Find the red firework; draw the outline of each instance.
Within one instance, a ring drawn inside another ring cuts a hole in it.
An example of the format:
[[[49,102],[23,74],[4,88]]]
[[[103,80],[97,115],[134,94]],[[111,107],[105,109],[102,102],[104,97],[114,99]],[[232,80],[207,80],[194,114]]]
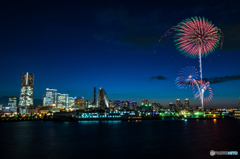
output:
[[[195,17],[193,18],[189,18],[181,22],[175,27],[174,28],[177,33],[175,37],[176,38],[175,42],[177,46],[177,48],[181,51],[187,56],[195,57],[199,57],[199,52],[201,49],[201,56],[205,55],[206,56],[211,52],[215,50],[219,43],[219,40],[223,38],[223,34],[220,29],[216,27],[210,22],[204,18],[199,17]],[[222,40],[220,44],[221,46],[222,44]]]

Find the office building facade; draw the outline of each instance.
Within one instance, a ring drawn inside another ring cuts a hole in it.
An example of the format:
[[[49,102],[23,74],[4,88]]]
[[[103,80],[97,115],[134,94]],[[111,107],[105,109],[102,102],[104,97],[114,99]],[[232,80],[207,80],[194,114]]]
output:
[[[57,89],[54,89],[46,88],[46,95],[45,106],[56,106],[57,102]]]
[[[75,97],[75,108],[79,108],[79,110],[85,110],[85,101],[84,97]]]
[[[17,107],[17,97],[13,96],[15,97],[9,97],[8,106],[9,107]]]
[[[19,106],[33,106],[33,92],[34,78],[34,74],[30,73],[26,72],[28,73],[23,73],[22,76],[21,89],[19,101]]]
[[[57,97],[56,106],[59,107],[64,107],[68,109],[68,94],[65,94],[57,93]]]
[[[68,97],[68,107],[74,108],[75,106],[75,99],[72,97]]]

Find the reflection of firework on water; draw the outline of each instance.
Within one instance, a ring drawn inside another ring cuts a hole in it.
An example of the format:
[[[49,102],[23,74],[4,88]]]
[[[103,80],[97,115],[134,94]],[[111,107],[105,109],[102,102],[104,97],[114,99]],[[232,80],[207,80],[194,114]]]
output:
[[[204,98],[204,102],[210,102],[208,101],[212,100],[213,96],[213,92],[208,81],[206,84],[204,81],[201,87],[202,88],[200,89],[205,91],[203,92],[205,97]],[[194,95],[195,98],[199,98],[199,100],[201,100],[200,93],[197,89],[197,91],[195,91],[195,87],[193,87],[193,91]]]
[[[198,77],[198,73],[197,69],[193,66],[187,66],[189,67],[183,68],[183,69],[179,71],[178,75],[180,76],[176,78],[175,82],[177,86],[181,89],[182,89],[186,88],[185,89],[189,86],[194,85],[194,79],[195,81]]]
[[[175,28],[176,33],[174,42],[176,43],[177,49],[181,51],[184,55],[192,57],[199,57],[199,50],[201,50],[201,56],[207,56],[210,52],[214,51],[217,46],[218,46],[220,39],[222,39],[223,35],[223,34],[220,29],[216,27],[210,22],[209,23],[207,19],[199,17],[193,17],[185,20],[179,23]],[[222,46],[222,42],[221,40],[220,45],[221,46]]]

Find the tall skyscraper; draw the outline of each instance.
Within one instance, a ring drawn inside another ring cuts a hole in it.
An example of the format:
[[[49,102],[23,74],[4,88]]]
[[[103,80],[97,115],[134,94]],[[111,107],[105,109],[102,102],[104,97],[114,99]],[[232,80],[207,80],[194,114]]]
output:
[[[9,107],[17,107],[17,97],[13,96],[15,97],[9,97],[8,106]]]
[[[185,100],[185,109],[188,110],[189,108],[189,99],[187,97]]]
[[[93,105],[96,105],[96,87],[94,85],[94,94]]]
[[[109,108],[109,104],[106,92],[105,91],[105,90],[100,87],[98,92],[97,105],[97,106],[101,109]]]
[[[22,76],[21,89],[19,101],[19,106],[33,106],[33,92],[34,78],[34,74],[30,73],[26,72],[28,73],[23,73]]]
[[[46,88],[46,101],[45,106],[56,106],[57,102],[57,89],[52,89]]]

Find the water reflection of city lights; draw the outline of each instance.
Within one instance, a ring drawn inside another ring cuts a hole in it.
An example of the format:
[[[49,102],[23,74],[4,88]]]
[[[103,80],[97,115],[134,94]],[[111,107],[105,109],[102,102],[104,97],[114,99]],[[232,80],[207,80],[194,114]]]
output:
[[[128,120],[128,122],[142,122],[142,120]]]
[[[214,123],[215,125],[217,121],[217,119],[213,119]]]

